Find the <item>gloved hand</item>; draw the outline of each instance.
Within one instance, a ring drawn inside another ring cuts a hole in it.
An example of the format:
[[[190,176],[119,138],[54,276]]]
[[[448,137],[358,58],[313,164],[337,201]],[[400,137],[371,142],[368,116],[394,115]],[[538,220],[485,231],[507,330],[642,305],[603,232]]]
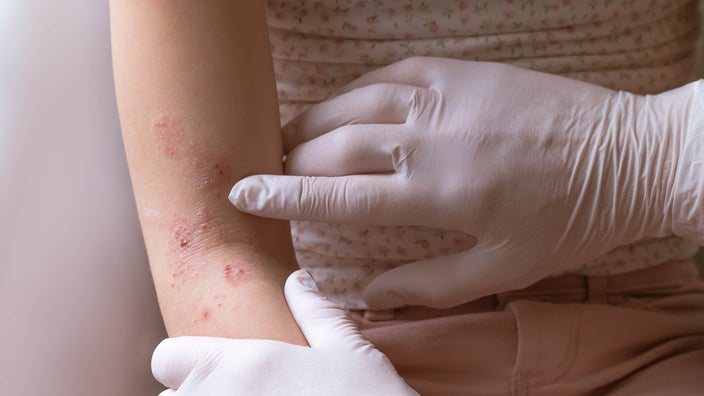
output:
[[[568,270],[615,248],[646,237],[659,237],[673,234],[673,223],[684,224],[696,213],[701,213],[703,173],[692,181],[694,154],[682,155],[686,150],[704,154],[691,143],[702,128],[700,82],[655,96],[641,96],[507,65],[434,58],[411,58],[366,74],[328,100],[309,109],[286,126],[286,173],[305,177],[257,175],[242,179],[233,189],[229,198],[238,209],[261,216],[284,219],[383,225],[416,225],[463,231],[477,238],[477,246],[462,252],[403,265],[379,276],[365,290],[364,300],[374,309],[410,304],[447,307],[495,293],[522,288],[552,274]]]
[[[291,311],[311,347],[304,347],[271,340],[235,339],[208,337],[183,337],[166,339],[157,346],[152,359],[152,370],[156,379],[169,388],[160,395],[205,395],[209,396],[262,395],[385,395],[417,395],[397,373],[388,358],[362,337],[355,323],[340,309],[320,294],[312,278],[302,269],[291,274],[286,283],[284,292]]]

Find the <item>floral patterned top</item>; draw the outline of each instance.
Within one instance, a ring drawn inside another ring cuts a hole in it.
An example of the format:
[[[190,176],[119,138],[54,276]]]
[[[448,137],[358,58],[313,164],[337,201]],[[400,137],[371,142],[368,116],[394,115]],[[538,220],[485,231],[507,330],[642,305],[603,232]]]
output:
[[[336,89],[375,68],[417,55],[502,62],[545,72],[558,74],[612,88],[639,93],[656,93],[680,86],[689,81],[692,71],[694,49],[699,30],[695,0],[687,0],[267,0],[266,13],[277,84],[282,125],[312,104],[325,100]],[[378,274],[406,262],[455,252],[471,247],[475,239],[464,233],[416,227],[386,227],[294,222],[292,232],[299,264],[313,274],[323,293],[346,308],[363,309],[362,290]],[[676,259],[690,258],[697,252],[697,245],[675,237],[644,240],[632,245],[619,248],[596,260],[576,267],[573,272],[591,275],[606,275],[631,271]]]

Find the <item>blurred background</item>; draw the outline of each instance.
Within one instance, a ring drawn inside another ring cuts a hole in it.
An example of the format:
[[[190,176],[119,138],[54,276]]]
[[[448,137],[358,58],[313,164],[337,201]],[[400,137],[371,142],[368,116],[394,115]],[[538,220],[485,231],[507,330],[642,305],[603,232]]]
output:
[[[15,396],[53,395],[60,396],[156,396],[162,388],[151,378],[150,353],[164,335],[134,205],[121,138],[112,80],[109,34],[108,2],[95,0],[0,0],[0,344],[0,395]]]
[[[158,311],[134,205],[120,134],[112,81],[107,0],[0,0],[0,344],[0,395],[114,396],[159,394],[160,387],[151,377],[149,364],[152,349],[165,335]],[[702,66],[697,75],[704,75]]]

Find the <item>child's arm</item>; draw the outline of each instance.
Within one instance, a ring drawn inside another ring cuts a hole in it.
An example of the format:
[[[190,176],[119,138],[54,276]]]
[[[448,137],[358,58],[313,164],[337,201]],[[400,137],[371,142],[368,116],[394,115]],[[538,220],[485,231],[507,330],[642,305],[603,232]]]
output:
[[[262,3],[258,1],[114,0],[110,3],[115,78],[121,122],[134,190],[153,275],[165,323],[170,336],[187,335],[211,335],[242,338],[268,338],[303,344],[304,339],[289,312],[282,291],[286,276],[297,268],[291,245],[288,223],[263,219],[240,213],[226,199],[231,186],[243,176],[258,173],[282,173],[282,151],[273,71]]]

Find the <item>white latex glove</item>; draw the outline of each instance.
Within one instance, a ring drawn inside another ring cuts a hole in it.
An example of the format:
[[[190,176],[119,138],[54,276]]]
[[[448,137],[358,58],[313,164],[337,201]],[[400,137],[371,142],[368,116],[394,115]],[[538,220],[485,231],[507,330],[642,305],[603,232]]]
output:
[[[364,299],[371,308],[383,308],[409,304],[448,307],[494,293],[522,288],[552,274],[571,269],[614,248],[647,237],[660,237],[673,234],[673,223],[688,224],[696,212],[702,218],[701,198],[703,173],[693,177],[694,155],[683,165],[683,150],[704,153],[694,142],[702,127],[701,116],[691,118],[702,111],[699,82],[657,96],[640,96],[507,65],[434,58],[411,58],[366,74],[344,89],[343,93],[311,108],[286,126],[287,174],[308,176],[254,176],[241,180],[233,189],[229,198],[238,209],[261,216],[285,219],[381,225],[416,225],[462,231],[478,238],[477,246],[460,253],[407,264],[379,275],[366,289]]]
[[[160,396],[173,395],[233,396],[246,395],[304,395],[309,396],[326,395],[417,395],[397,373],[388,358],[362,337],[356,325],[347,314],[320,294],[312,278],[302,269],[291,274],[286,283],[284,292],[291,311],[311,347],[304,347],[277,341],[248,339],[231,339],[211,337],[183,337],[166,339],[157,346],[152,359],[152,370],[156,379],[169,388]]]

